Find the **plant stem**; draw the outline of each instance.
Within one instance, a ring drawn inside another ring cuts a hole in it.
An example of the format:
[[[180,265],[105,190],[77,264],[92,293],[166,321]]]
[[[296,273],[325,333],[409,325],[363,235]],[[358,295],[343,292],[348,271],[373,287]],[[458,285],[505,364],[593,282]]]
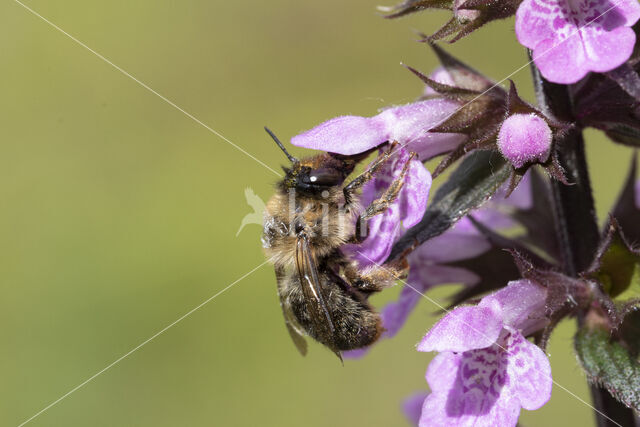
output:
[[[576,129],[569,132],[558,151],[560,165],[564,168],[568,179],[573,185],[566,185],[556,180],[552,180],[552,192],[557,223],[561,238],[561,248],[563,256],[565,274],[576,277],[578,273],[587,269],[591,263],[598,247],[600,236],[594,206],[594,202],[586,162],[582,132]]]
[[[564,136],[556,142],[559,162],[565,171],[567,178],[571,185],[566,185],[556,180],[551,180],[552,192],[554,200],[554,213],[559,243],[563,259],[564,273],[574,277],[589,266],[598,247],[600,237],[589,175],[584,150],[584,142],[582,132],[579,128],[573,128]],[[568,123],[574,122],[571,102],[567,86],[550,83],[541,76],[536,68],[532,65],[539,103],[546,113]]]
[[[562,256],[563,268],[565,274],[575,277],[581,272],[587,269],[592,262],[600,241],[600,236],[584,148],[583,132],[578,128],[572,128],[561,140],[555,141],[557,145],[559,163],[563,168],[571,185],[565,185],[555,179],[551,181],[556,229]],[[532,62],[531,65],[538,102],[545,113],[568,123],[575,123],[570,95],[567,86],[555,84],[547,81],[541,76],[538,70]],[[632,410],[626,407],[611,396],[609,392],[595,385],[590,386],[593,403],[597,409],[596,416],[598,427],[608,427],[617,425],[601,415],[601,413],[614,420],[622,426],[635,426],[635,417]],[[581,316],[578,314],[578,322],[581,323]]]

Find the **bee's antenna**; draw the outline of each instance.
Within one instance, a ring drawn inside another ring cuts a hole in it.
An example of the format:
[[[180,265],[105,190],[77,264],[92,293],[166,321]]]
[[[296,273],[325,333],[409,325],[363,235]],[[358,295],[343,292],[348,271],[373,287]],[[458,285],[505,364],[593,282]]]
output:
[[[290,155],[284,146],[281,142],[271,130],[265,126],[264,128],[266,131],[272,138],[276,143],[278,146],[285,154],[292,163],[294,163],[298,162],[298,159]]]

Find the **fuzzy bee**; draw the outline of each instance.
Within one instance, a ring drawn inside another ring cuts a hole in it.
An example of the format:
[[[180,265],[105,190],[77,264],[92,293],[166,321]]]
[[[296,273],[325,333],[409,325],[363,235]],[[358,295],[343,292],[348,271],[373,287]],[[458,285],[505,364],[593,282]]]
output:
[[[380,197],[362,210],[358,207],[359,189],[376,174],[389,158],[396,144],[390,144],[365,171],[345,185],[345,181],[359,162],[381,146],[357,155],[349,156],[325,153],[299,160],[290,155],[280,141],[269,129],[265,128],[290,161],[292,166],[284,168],[285,176],[277,185],[277,192],[266,205],[262,243],[267,257],[274,264],[281,306],[289,333],[301,354],[306,355],[307,345],[304,336],[308,335],[329,348],[340,358],[343,351],[365,347],[373,343],[383,331],[380,318],[367,300],[370,295],[393,285],[396,279],[406,274],[406,261],[402,260],[382,266],[376,265],[362,269],[341,250],[344,244],[362,242],[366,236],[366,221],[385,211],[398,196],[408,169],[409,161],[405,164],[401,173]]]

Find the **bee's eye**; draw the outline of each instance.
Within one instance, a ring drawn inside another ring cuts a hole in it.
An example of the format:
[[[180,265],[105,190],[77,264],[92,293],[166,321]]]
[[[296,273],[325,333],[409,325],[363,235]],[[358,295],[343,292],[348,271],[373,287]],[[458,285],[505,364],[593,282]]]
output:
[[[339,170],[332,168],[321,168],[313,170],[309,173],[308,179],[310,184],[317,186],[333,186],[341,184],[344,180],[343,174]]]

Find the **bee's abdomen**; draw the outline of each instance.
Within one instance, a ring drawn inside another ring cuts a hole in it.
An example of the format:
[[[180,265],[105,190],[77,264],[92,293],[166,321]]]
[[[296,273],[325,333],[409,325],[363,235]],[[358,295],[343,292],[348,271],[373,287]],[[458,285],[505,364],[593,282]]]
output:
[[[328,297],[327,306],[330,312],[335,330],[332,343],[323,342],[322,337],[314,329],[301,290],[295,290],[290,295],[290,301],[293,312],[300,324],[310,336],[325,345],[330,347],[335,346],[336,350],[346,351],[369,346],[378,339],[382,331],[381,321],[378,314],[365,302],[357,301],[343,290],[333,283],[328,283],[333,288],[325,293]]]

